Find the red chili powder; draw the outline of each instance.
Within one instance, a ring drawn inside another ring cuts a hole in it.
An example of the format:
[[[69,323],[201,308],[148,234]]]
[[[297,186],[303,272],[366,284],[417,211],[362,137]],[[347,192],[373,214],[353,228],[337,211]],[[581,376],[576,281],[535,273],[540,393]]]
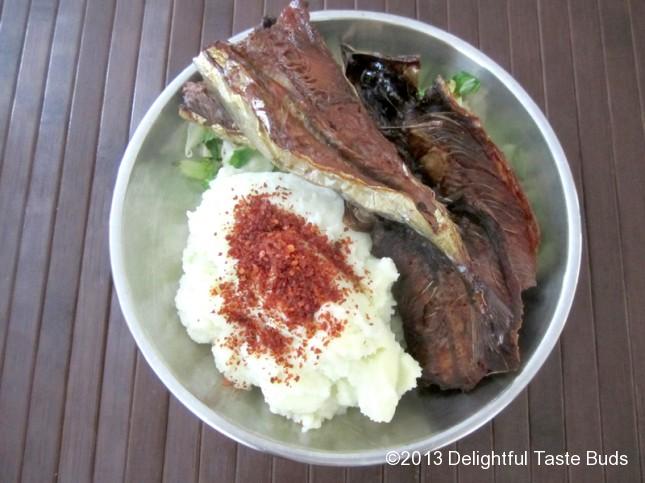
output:
[[[220,314],[239,327],[239,331],[226,344],[234,352],[245,342],[250,354],[268,353],[287,369],[292,368],[292,337],[267,324],[267,320],[277,320],[290,331],[303,331],[305,341],[298,347],[293,348],[299,358],[306,359],[305,348],[308,340],[321,329],[326,333],[325,344],[342,333],[345,321],[338,320],[328,314],[315,321],[314,315],[324,303],[342,303],[348,292],[337,283],[342,277],[355,286],[360,285],[361,278],[357,276],[348,262],[349,238],[333,242],[316,227],[303,218],[272,203],[271,196],[287,197],[283,191],[270,194],[254,194],[241,198],[234,210],[234,224],[227,238],[229,245],[228,255],[236,261],[237,284],[229,282],[220,284],[213,290],[223,297]]]

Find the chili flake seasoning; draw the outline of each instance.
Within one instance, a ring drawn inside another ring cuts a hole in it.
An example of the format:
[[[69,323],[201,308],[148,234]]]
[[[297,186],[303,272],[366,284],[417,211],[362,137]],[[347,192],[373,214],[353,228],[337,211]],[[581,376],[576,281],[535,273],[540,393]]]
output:
[[[343,303],[348,293],[348,287],[360,287],[361,277],[357,276],[347,259],[350,240],[346,238],[333,242],[312,223],[272,202],[273,197],[287,198],[289,194],[282,189],[272,193],[252,194],[239,199],[234,210],[234,222],[226,238],[229,245],[228,256],[236,262],[237,283],[227,282],[216,285],[211,292],[222,297],[221,314],[239,329],[226,340],[226,346],[236,354],[244,344],[249,354],[268,354],[285,369],[285,379],[272,378],[272,382],[287,382],[298,379],[289,370],[307,358],[307,343],[321,330],[324,334],[323,345],[342,334],[345,322],[326,313],[315,316],[324,303]]]

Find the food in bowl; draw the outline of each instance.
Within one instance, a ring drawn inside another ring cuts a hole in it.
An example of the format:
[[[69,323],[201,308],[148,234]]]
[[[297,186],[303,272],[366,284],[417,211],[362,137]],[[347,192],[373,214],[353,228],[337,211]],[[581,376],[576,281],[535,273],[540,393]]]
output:
[[[217,368],[237,388],[260,387],[271,411],[301,423],[304,430],[320,427],[322,421],[355,406],[374,421],[390,421],[402,394],[415,386],[421,371],[417,362],[401,348],[390,328],[395,303],[390,290],[398,275],[392,259],[375,257],[370,253],[371,243],[369,235],[348,229],[343,222],[344,206],[343,199],[332,190],[316,186],[293,174],[273,172],[250,172],[242,170],[221,170],[203,195],[201,203],[189,216],[190,235],[183,256],[184,271],[176,299],[179,315],[195,342],[210,343]]]
[[[345,71],[336,63],[320,36],[309,23],[306,8],[297,0],[284,10],[277,21],[267,21],[240,43],[216,42],[194,59],[203,80],[185,85],[180,115],[209,128],[215,136],[258,151],[279,170],[344,200],[344,227],[353,234],[361,231],[372,240],[371,254],[381,260],[392,260],[399,276],[391,289],[402,323],[408,353],[422,366],[418,385],[471,391],[486,375],[518,369],[520,360],[518,338],[522,317],[522,291],[534,285],[539,232],[532,210],[504,156],[486,134],[478,118],[464,107],[458,97],[468,89],[461,78],[448,85],[440,79],[423,94],[418,87],[419,59],[413,56],[391,57],[344,48]],[[265,398],[287,399],[287,386],[295,378],[271,376],[262,390]],[[272,276],[267,276],[268,284],[256,284],[251,296],[261,300],[275,296]],[[258,324],[251,340],[239,337],[234,350],[247,353],[265,329]],[[308,420],[284,409],[281,413],[312,427],[328,416],[318,413]],[[221,245],[230,265],[240,266],[233,247]],[[255,307],[247,292],[239,292],[242,307]],[[352,326],[354,317],[366,319],[364,312],[356,312],[342,327]],[[224,350],[214,346],[215,358],[229,359]],[[342,285],[342,276],[328,280],[329,287]],[[305,317],[315,327],[316,311]],[[280,336],[292,337],[292,328],[286,327]],[[242,204],[253,194],[237,195]],[[261,267],[259,260],[243,270]],[[230,315],[225,322],[240,327]],[[267,315],[261,306],[253,315]],[[388,327],[390,321],[383,317],[381,326]],[[235,384],[247,385],[231,375]]]

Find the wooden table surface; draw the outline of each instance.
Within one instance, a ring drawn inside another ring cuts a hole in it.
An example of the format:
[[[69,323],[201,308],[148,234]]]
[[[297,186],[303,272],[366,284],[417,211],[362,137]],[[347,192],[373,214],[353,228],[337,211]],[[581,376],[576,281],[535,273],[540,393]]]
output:
[[[110,277],[107,230],[109,206],[117,169],[128,139],[154,98],[204,44],[250,27],[265,13],[276,14],[284,0],[0,0],[0,481],[125,481],[352,482],[460,481],[465,482],[581,481],[638,482],[645,476],[645,76],[645,2],[641,0],[344,0],[312,1],[312,8],[354,8],[380,10],[417,18],[454,33],[482,49],[515,76],[546,113],[567,153],[583,207],[585,244],[577,296],[561,340],[534,381],[506,410],[482,429],[452,446],[461,452],[539,449],[557,453],[594,451],[626,453],[630,464],[620,467],[561,467],[531,466],[482,470],[468,466],[335,468],[309,466],[258,453],[237,444],[204,425],[169,394],[140,355],[122,317]]]

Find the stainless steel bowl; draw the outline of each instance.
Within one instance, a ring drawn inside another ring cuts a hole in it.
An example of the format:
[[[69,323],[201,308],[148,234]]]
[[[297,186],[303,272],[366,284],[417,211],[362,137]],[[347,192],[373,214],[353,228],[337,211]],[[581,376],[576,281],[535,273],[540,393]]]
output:
[[[125,318],[142,354],[170,391],[197,416],[217,430],[250,447],[305,462],[338,465],[362,465],[382,463],[388,450],[433,450],[460,439],[493,418],[528,384],[550,353],[564,325],[575,292],[581,255],[581,229],[577,196],[565,154],[542,112],[512,77],[488,57],[465,42],[441,30],[419,22],[395,16],[369,12],[327,11],[312,13],[312,18],[335,53],[341,40],[361,49],[378,50],[387,54],[421,54],[425,70],[421,78],[428,82],[436,73],[450,74],[463,68],[481,78],[482,89],[471,101],[493,139],[506,151],[537,213],[543,238],[539,259],[538,286],[525,294],[526,316],[521,334],[522,368],[516,373],[491,377],[469,394],[439,393],[420,395],[414,390],[404,396],[390,424],[373,423],[354,409],[324,424],[322,429],[301,433],[299,426],[269,412],[258,390],[247,392],[226,388],[214,367],[209,347],[192,343],[178,319],[173,302],[181,271],[181,253],[187,237],[186,211],[195,207],[201,193],[178,174],[173,162],[181,158],[186,126],[177,115],[180,85],[197,73],[190,65],[162,92],[139,125],[124,155],[115,188],[110,220],[110,248],[114,281]],[[247,31],[231,39],[243,39]]]

